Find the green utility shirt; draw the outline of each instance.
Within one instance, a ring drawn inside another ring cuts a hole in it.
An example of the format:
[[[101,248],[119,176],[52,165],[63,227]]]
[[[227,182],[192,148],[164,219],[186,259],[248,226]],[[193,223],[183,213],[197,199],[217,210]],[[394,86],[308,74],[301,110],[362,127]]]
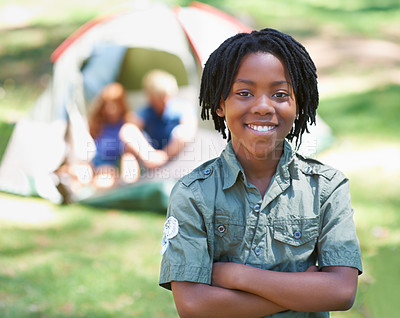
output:
[[[160,285],[170,290],[170,281],[187,281],[211,284],[212,262],[236,262],[264,269],[283,272],[302,272],[312,265],[318,264],[320,268],[326,266],[342,266],[355,267],[362,273],[359,243],[356,234],[349,194],[348,181],[342,173],[313,159],[305,158],[293,152],[291,146],[285,141],[284,152],[269,188],[263,199],[255,186],[247,182],[244,172],[233,151],[231,142],[219,157],[205,163],[181,179],[175,186],[171,194],[163,240]],[[329,313],[305,313],[286,311],[270,317],[329,317]]]

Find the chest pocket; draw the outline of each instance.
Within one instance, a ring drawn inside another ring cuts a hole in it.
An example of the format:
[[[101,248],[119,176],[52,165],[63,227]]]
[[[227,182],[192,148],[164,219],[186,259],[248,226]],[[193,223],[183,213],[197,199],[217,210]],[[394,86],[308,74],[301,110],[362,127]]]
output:
[[[228,215],[221,211],[216,211],[215,217],[214,228],[214,236],[215,258],[213,259],[223,260],[229,255],[231,261],[231,257],[235,257],[239,250],[242,243],[245,229],[245,225],[239,220]]]
[[[274,220],[273,233],[274,240],[293,246],[300,246],[305,244],[309,242],[314,242],[318,236],[319,232],[319,218],[297,218],[295,219],[278,219]]]

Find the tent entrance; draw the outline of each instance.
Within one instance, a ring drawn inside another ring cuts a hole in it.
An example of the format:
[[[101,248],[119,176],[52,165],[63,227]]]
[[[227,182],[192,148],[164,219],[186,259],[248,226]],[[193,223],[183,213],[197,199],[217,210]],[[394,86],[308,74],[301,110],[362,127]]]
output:
[[[179,88],[179,96],[188,100],[194,104],[197,102],[198,88],[197,82],[191,83],[191,78],[186,67],[180,57],[164,51],[142,48],[128,48],[121,64],[120,72],[116,80],[122,84],[127,89],[130,107],[136,110],[146,104],[146,98],[142,88],[142,79],[148,72],[154,69],[161,69],[171,74],[176,78]]]
[[[174,54],[164,51],[146,48],[132,47],[128,47],[105,42],[95,45],[89,58],[84,61],[80,70],[83,80],[83,88],[86,102],[86,106],[79,109],[88,109],[90,105],[95,98],[107,84],[116,81],[121,83],[127,91],[130,105],[134,109],[145,104],[146,100],[142,88],[142,79],[148,72],[154,69],[161,69],[171,74],[176,78],[179,88],[180,96],[189,100],[193,103],[197,102],[198,77],[194,78],[188,73],[193,71],[189,70],[180,57]]]
[[[134,91],[141,90],[142,86],[142,79],[146,73],[153,69],[161,69],[175,76],[179,86],[187,86],[189,83],[188,75],[184,65],[181,59],[175,55],[165,52],[156,50],[141,48],[129,48],[126,53],[122,63],[119,75],[117,81],[124,85],[127,90],[132,90]]]

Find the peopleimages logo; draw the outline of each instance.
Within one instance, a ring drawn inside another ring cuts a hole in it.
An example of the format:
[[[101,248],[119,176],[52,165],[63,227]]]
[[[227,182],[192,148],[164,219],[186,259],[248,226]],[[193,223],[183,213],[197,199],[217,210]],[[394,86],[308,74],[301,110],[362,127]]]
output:
[[[200,163],[219,156],[221,152],[225,147],[227,141],[222,138],[221,139],[209,138],[204,138],[204,139],[188,142],[186,144],[180,154],[175,157],[170,159],[170,161],[191,161]],[[103,160],[116,160],[119,154],[123,154],[128,147],[127,145],[109,140],[103,140],[100,145],[93,142],[88,142],[87,145],[86,160],[91,160],[96,153],[97,149],[101,149],[100,158]],[[302,154],[309,157],[316,157],[317,153],[318,143],[316,138],[309,138],[306,134],[303,138],[299,151]],[[141,152],[140,145],[132,141],[132,145],[142,153],[144,160],[149,159],[156,150],[149,150],[149,148],[143,149],[146,150]],[[256,147],[262,145],[262,142],[258,142],[254,146],[255,149]],[[262,160],[266,158],[261,154],[258,159]],[[294,144],[292,148],[296,148]]]
[[[221,139],[221,140],[204,139],[195,141],[187,142],[185,146],[179,154],[169,161],[195,161],[200,163],[219,156],[226,144],[226,140]],[[99,143],[89,142],[87,144],[86,160],[90,161],[99,149],[101,151],[99,155],[102,160],[116,160],[119,155],[124,153],[126,149],[131,148],[125,144],[124,144],[109,140],[104,140]],[[142,154],[144,160],[149,159],[156,150],[150,150],[147,148],[142,151],[138,143],[133,142],[129,143]]]

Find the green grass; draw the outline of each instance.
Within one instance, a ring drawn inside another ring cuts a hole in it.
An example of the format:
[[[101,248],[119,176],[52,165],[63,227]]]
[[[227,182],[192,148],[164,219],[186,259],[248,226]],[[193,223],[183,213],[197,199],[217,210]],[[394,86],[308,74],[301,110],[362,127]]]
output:
[[[349,174],[353,207],[355,211],[355,219],[362,252],[364,272],[360,277],[356,302],[352,310],[346,313],[336,313],[336,317],[395,317],[400,310],[398,286],[400,282],[400,195],[400,173],[394,174],[376,169]]]
[[[75,205],[66,207],[50,206],[50,210],[55,219],[42,225],[7,222],[2,221],[0,228],[0,312],[1,318],[16,317],[171,317],[176,316],[170,293],[158,287],[158,274],[159,269],[161,240],[164,217],[150,212],[130,212],[101,210]],[[28,206],[31,199],[20,199],[26,201]],[[13,198],[6,195],[6,199]]]
[[[366,92],[353,94],[322,100],[319,107],[319,113],[324,120],[329,124],[335,136],[349,136],[356,137],[390,139],[400,141],[400,126],[398,120],[400,117],[400,109],[399,105],[400,97],[400,86],[396,85],[390,85],[371,90]]]
[[[289,0],[285,1],[275,0],[270,0],[261,2],[258,0],[249,0],[245,1],[235,0],[210,0],[205,2],[232,13],[242,18],[246,21],[251,21],[253,26],[257,28],[268,27],[273,27],[292,34],[298,37],[323,34],[326,30],[367,36],[380,37],[390,34],[400,26],[400,6],[398,0],[385,0],[381,1],[367,0],[356,0],[352,1],[342,0],[327,1],[323,0]],[[188,0],[179,2],[186,4],[192,2]]]

